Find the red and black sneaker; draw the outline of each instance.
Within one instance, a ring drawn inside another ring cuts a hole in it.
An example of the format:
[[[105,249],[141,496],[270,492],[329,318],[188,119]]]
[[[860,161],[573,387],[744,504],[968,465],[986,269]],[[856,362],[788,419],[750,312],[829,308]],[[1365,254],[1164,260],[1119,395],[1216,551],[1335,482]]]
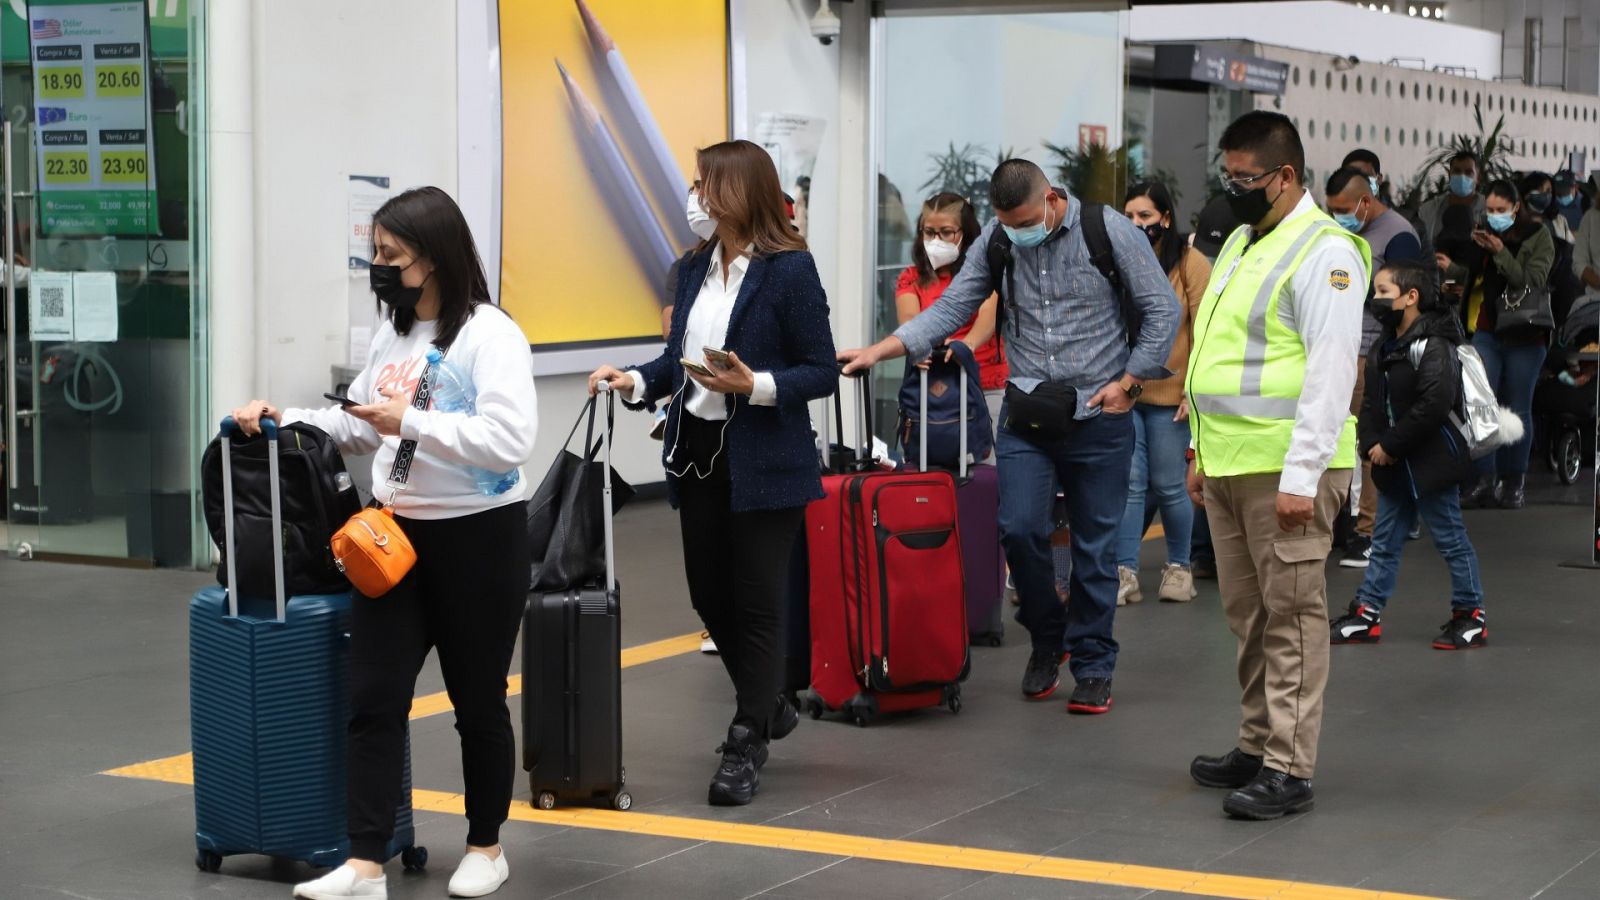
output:
[[[1068,713],[1094,715],[1103,714],[1109,711],[1112,705],[1111,686],[1113,681],[1108,678],[1087,678],[1078,680],[1067,705]]]
[[[1451,620],[1443,626],[1440,634],[1432,643],[1433,649],[1446,650],[1460,650],[1480,648],[1486,646],[1487,629],[1486,624],[1486,612],[1481,608],[1475,609],[1455,609]]]
[[[1381,641],[1382,634],[1381,615],[1380,611],[1364,603],[1354,601],[1345,615],[1330,621],[1331,643],[1336,645],[1341,644],[1375,644]]]
[[[1031,654],[1022,682],[1022,691],[1029,700],[1043,700],[1052,695],[1059,686],[1059,667],[1066,655],[1043,652],[1036,649]]]

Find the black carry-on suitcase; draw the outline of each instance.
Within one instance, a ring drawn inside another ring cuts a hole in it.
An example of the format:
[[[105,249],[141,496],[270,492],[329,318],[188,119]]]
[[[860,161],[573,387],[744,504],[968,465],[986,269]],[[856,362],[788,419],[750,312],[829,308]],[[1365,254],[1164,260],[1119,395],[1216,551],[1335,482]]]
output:
[[[619,588],[616,581],[610,449],[613,394],[600,384],[608,410],[602,434],[605,559],[604,583],[585,584],[562,591],[533,594],[528,605],[523,632],[523,679],[524,769],[528,771],[534,806],[548,811],[561,802],[593,803],[597,798],[622,811],[631,808],[622,762]]]

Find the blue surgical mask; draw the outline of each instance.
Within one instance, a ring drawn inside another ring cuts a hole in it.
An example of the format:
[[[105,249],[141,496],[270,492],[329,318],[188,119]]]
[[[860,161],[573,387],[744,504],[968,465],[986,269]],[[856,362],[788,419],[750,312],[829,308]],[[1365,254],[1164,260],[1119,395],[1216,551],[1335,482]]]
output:
[[[1016,247],[1029,248],[1038,246],[1044,242],[1049,235],[1050,231],[1048,227],[1049,215],[1049,209],[1047,204],[1044,220],[1032,226],[1018,228],[1002,225],[1006,233]]]
[[[1490,228],[1498,233],[1503,233],[1509,229],[1515,222],[1515,217],[1514,213],[1491,213],[1487,215],[1487,221]]]
[[[1380,192],[1380,181],[1378,177],[1374,175],[1372,176],[1368,176],[1368,179],[1372,195],[1375,197],[1379,196]]]
[[[1359,233],[1365,225],[1360,216],[1360,204],[1358,200],[1357,209],[1349,213],[1339,213],[1333,214],[1334,220],[1342,227],[1351,233]]]
[[[1465,174],[1453,174],[1449,180],[1449,189],[1456,197],[1467,197],[1473,193],[1475,186],[1473,177]]]
[[[1563,207],[1571,207],[1576,201],[1578,195],[1569,193],[1560,197],[1558,200],[1559,204]]]

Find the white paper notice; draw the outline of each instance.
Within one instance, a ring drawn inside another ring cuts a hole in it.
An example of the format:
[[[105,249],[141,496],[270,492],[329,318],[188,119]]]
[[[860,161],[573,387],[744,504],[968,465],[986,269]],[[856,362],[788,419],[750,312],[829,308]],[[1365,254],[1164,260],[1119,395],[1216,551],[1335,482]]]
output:
[[[371,327],[350,327],[349,338],[349,353],[348,357],[350,366],[359,369],[365,368],[368,364],[372,334]]]
[[[35,270],[30,274],[29,299],[29,328],[30,342],[72,341],[74,337],[73,322],[74,318],[73,275],[69,273],[46,272]]]
[[[118,338],[118,307],[116,275],[108,272],[80,272],[72,275],[75,300],[74,320],[74,340],[87,342],[115,342]]]
[[[369,269],[372,250],[372,216],[392,195],[390,177],[384,176],[348,175],[348,214],[347,241],[348,267],[352,277],[362,276]]]

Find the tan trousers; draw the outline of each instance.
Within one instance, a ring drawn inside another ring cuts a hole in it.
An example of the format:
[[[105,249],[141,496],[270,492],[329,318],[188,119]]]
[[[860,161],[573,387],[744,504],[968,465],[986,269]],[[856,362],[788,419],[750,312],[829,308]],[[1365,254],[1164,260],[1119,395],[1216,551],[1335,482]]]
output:
[[[1321,724],[1323,695],[1330,667],[1325,567],[1332,543],[1333,520],[1347,500],[1352,477],[1351,470],[1329,470],[1319,484],[1312,523],[1291,532],[1280,531],[1276,515],[1279,473],[1206,479],[1204,496],[1216,557],[1220,593],[1230,628],[1238,640],[1237,673],[1242,690],[1239,750],[1264,757],[1264,765],[1300,779],[1313,776]]]
[[[1378,492],[1372,481],[1371,462],[1362,457],[1361,464],[1361,486],[1354,531],[1370,540],[1374,533],[1378,499]],[[1364,394],[1366,365],[1366,358],[1360,358],[1357,364],[1357,377],[1351,407],[1351,414],[1359,417]]]

